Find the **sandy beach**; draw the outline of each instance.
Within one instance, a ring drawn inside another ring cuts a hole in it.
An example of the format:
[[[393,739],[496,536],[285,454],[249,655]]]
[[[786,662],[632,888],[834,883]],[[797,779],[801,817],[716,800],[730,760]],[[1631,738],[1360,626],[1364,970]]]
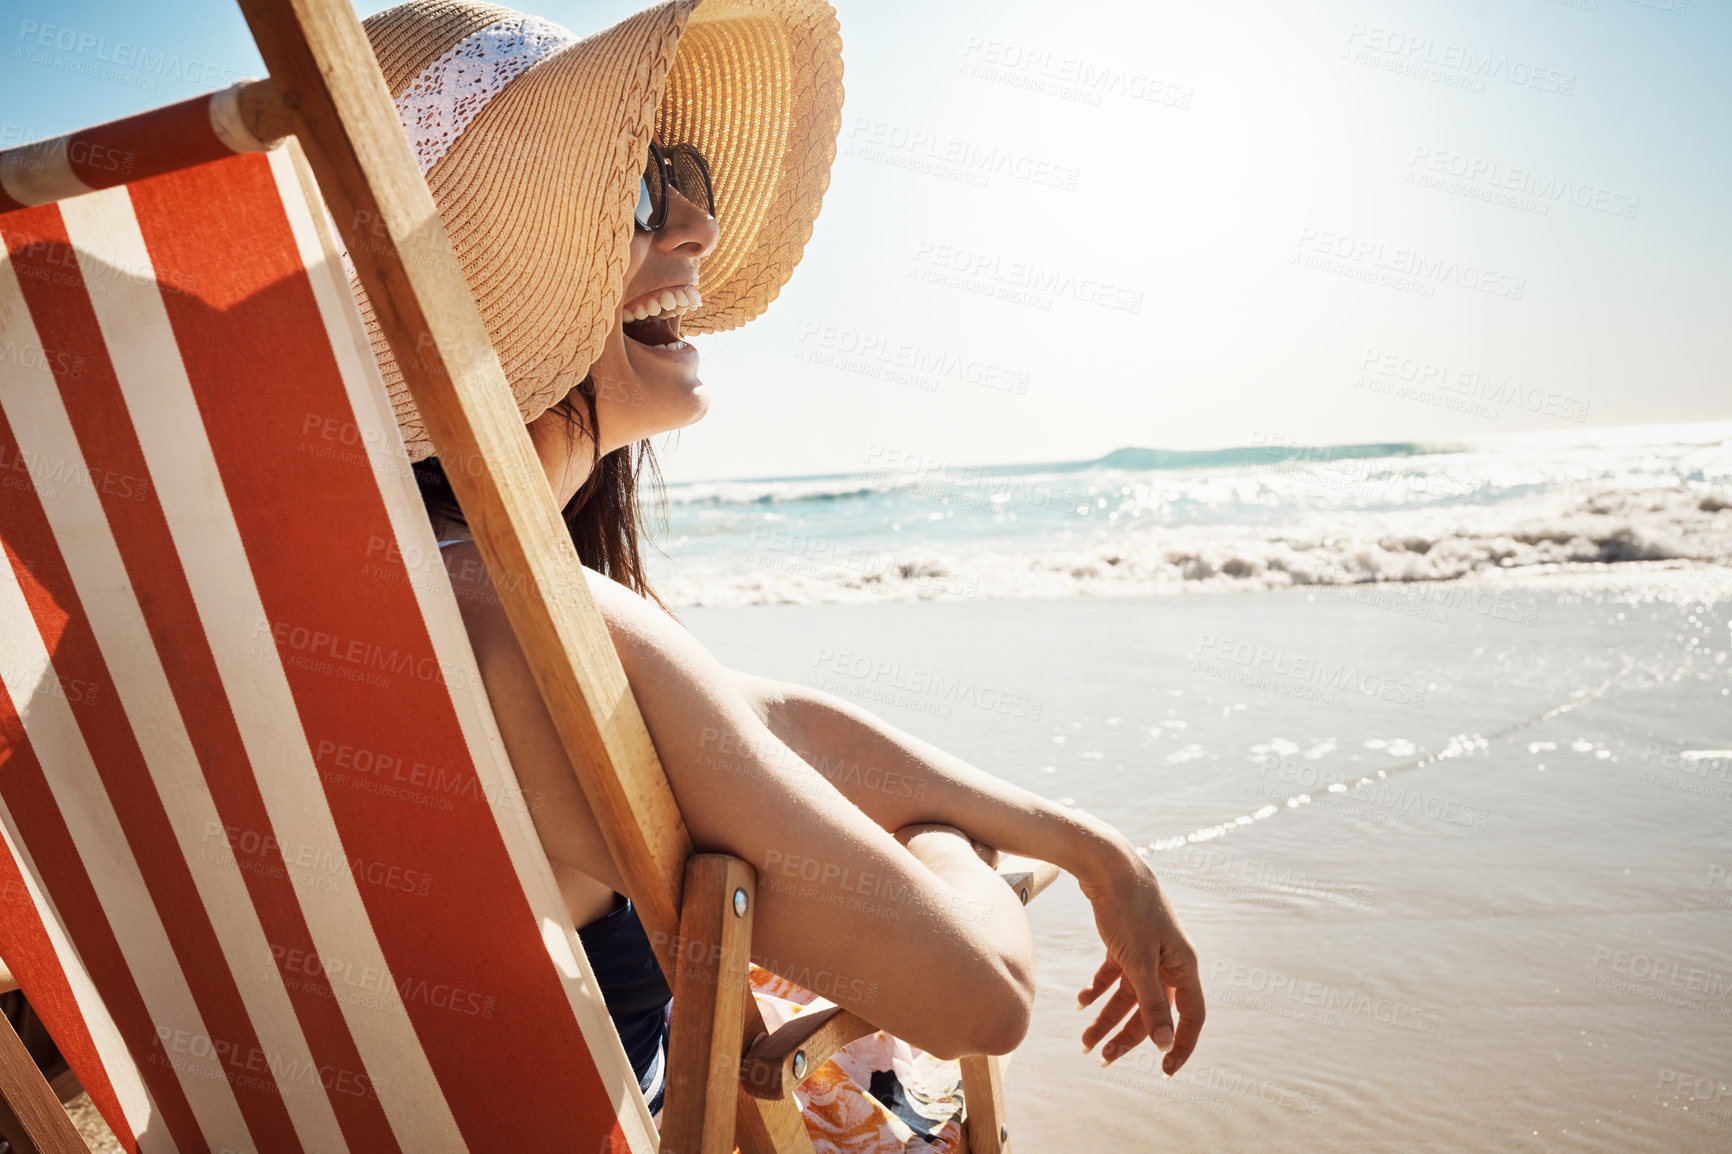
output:
[[[1295,590],[1220,595],[686,609],[681,618],[725,663],[839,693],[1017,783],[1108,817],[1149,853],[1203,954],[1211,1010],[1202,1045],[1178,1079],[1164,1080],[1149,1047],[1104,1070],[1077,1042],[1086,1020],[1073,998],[1100,959],[1089,910],[1072,881],[1060,882],[1032,910],[1041,971],[1034,1029],[1007,1072],[1012,1133],[1022,1150],[1506,1151],[1717,1151],[1732,1141],[1732,884],[1732,669],[1728,665],[1732,586],[1725,569],[1632,564],[1473,584],[1441,613],[1423,589]]]

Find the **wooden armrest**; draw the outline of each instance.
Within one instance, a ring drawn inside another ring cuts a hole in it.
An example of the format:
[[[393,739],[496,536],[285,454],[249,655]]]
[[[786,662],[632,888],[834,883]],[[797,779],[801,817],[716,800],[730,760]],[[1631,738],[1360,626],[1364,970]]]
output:
[[[1025,906],[1054,882],[1062,872],[1057,866],[1040,860],[1001,853],[997,870],[998,874],[1017,894]]]
[[[784,1097],[838,1051],[852,1041],[876,1032],[877,1026],[835,1004],[822,1004],[822,1000],[773,1032],[758,1036],[742,1059],[740,1077],[742,1088],[754,1097],[776,1099]]]
[[[781,1099],[839,1050],[855,1040],[876,1032],[877,1027],[858,1015],[822,1000],[775,1031],[752,1040],[741,1062],[740,1079],[743,1090],[757,1098]],[[1025,905],[1055,881],[1062,871],[1050,863],[1012,855],[1001,855],[997,871]]]

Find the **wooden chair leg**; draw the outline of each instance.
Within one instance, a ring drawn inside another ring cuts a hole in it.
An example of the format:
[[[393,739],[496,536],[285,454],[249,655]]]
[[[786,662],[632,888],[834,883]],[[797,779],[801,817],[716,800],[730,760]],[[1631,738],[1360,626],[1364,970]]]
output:
[[[969,1154],[1005,1154],[1009,1149],[1007,1118],[1002,1086],[1001,1058],[991,1055],[963,1057],[960,1062],[966,1113],[963,1125]]]
[[[743,1154],[813,1154],[814,1147],[797,1103],[792,1096],[774,1101],[763,1100],[743,1093],[739,1095],[736,1119],[738,1145]]]
[[[746,862],[723,855],[694,855],[688,862],[684,882],[679,940],[674,967],[674,1009],[670,1024],[669,1062],[660,1147],[663,1154],[731,1154],[736,1140],[743,1154],[813,1154],[812,1142],[795,1100],[765,1101],[746,1095],[740,1084],[740,1066],[745,1043],[766,1033],[765,1023],[750,992],[748,974],[755,899],[755,873]]]
[[[75,1129],[60,1102],[9,1023],[0,1026],[0,1137],[10,1144],[12,1154],[89,1154],[88,1148]]]
[[[687,861],[670,1024],[666,1101],[661,1132],[661,1149],[669,1154],[729,1154],[733,1151],[740,1054],[743,1048],[744,1011],[749,992],[748,972],[755,901],[755,874],[750,864],[727,855],[699,854]]]

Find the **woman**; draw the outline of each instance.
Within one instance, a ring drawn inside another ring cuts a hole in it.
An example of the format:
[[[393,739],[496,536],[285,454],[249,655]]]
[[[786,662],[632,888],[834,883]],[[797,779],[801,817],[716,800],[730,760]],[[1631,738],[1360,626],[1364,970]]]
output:
[[[581,43],[562,29],[488,4],[422,0],[368,18],[369,34],[520,408],[696,847],[749,860],[761,877],[753,943],[760,965],[787,976],[846,975],[822,993],[937,1057],[1010,1052],[1027,1032],[1035,957],[1021,905],[990,868],[995,849],[1049,860],[1074,875],[1092,904],[1107,957],[1078,1004],[1113,991],[1082,1037],[1109,1062],[1151,1037],[1174,1074],[1193,1050],[1204,1014],[1195,954],[1147,865],[1111,827],[999,780],[833,696],[724,669],[654,600],[639,560],[636,471],[651,464],[646,437],[699,421],[708,406],[695,351],[680,334],[729,328],[762,312],[797,262],[827,181],[840,116],[840,59],[833,12],[813,0],[719,0],[661,5]],[[374,340],[507,749],[526,795],[540,797],[535,824],[640,1077],[653,1088],[665,994],[611,857],[385,346]],[[820,772],[813,766],[871,766],[881,773]]]

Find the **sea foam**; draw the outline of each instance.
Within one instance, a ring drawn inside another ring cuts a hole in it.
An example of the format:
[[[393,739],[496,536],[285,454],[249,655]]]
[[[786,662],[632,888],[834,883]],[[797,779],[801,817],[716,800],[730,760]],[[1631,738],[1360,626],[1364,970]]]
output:
[[[1732,589],[1732,439],[1715,425],[1712,434],[1653,442],[1628,435],[1599,444],[1550,444],[1543,438],[1480,446],[1368,445],[1317,447],[1271,444],[1196,453],[1127,448],[1095,461],[980,469],[926,459],[822,477],[697,483],[669,487],[671,537],[653,570],[658,590],[675,605],[726,605],[966,598],[1028,598],[1456,582],[1463,578],[1645,568],[1657,563],[1710,569]]]

